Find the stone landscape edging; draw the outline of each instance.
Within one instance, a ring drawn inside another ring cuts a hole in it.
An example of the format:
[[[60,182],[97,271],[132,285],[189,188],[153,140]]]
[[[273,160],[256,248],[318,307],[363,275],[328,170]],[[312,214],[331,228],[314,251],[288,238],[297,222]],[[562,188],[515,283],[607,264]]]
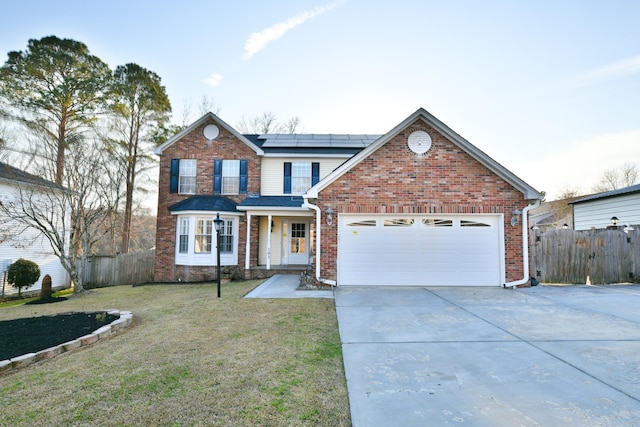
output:
[[[113,309],[105,311],[109,315],[119,315],[119,318],[107,325],[103,326],[91,333],[78,338],[40,351],[36,353],[29,353],[6,360],[0,361],[0,375],[16,369],[28,366],[36,362],[49,359],[66,352],[93,344],[98,341],[117,334],[123,329],[131,324],[134,315],[129,311],[121,311]]]

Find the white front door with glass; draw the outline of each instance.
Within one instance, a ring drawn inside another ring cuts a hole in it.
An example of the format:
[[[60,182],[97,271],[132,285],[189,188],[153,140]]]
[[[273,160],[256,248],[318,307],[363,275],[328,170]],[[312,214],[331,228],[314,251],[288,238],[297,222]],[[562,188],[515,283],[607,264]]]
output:
[[[308,264],[309,258],[308,251],[309,253],[309,227],[307,222],[290,222],[290,229],[289,238],[287,239],[288,247],[288,264]]]

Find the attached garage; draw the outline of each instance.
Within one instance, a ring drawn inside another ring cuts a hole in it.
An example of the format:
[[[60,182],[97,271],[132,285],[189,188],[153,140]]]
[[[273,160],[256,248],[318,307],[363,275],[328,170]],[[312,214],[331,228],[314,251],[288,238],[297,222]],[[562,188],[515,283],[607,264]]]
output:
[[[409,215],[387,214],[341,214],[338,220],[338,284],[342,286],[357,285],[402,286],[501,286],[504,280],[504,237],[502,215]]]

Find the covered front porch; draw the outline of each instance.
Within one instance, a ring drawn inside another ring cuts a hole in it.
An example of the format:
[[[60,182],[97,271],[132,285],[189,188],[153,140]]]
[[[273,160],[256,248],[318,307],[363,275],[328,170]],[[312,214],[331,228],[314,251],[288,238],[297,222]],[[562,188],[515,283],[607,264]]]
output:
[[[288,274],[302,272],[311,269],[315,256],[315,220],[314,211],[304,206],[301,196],[257,196],[247,198],[237,209],[245,211],[247,224],[253,224],[247,229],[245,265],[251,277],[268,277],[277,273]],[[257,223],[257,229],[253,225]]]

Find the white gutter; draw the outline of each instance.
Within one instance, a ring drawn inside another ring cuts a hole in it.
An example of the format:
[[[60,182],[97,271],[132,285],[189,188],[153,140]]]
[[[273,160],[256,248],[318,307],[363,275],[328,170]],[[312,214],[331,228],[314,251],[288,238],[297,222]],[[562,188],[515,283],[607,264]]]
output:
[[[502,287],[514,287],[525,284],[530,280],[529,267],[529,253],[528,230],[528,217],[527,215],[529,210],[536,208],[541,205],[539,199],[532,205],[527,205],[522,211],[522,225],[523,263],[524,275],[523,279],[516,281],[505,283]]]
[[[303,199],[304,201],[303,206],[312,209],[316,212],[316,255],[315,278],[321,283],[333,286],[337,285],[337,281],[322,278],[320,274],[320,268],[321,238],[321,222],[322,218],[321,211],[319,207],[310,203],[308,200],[306,195],[303,195]]]

